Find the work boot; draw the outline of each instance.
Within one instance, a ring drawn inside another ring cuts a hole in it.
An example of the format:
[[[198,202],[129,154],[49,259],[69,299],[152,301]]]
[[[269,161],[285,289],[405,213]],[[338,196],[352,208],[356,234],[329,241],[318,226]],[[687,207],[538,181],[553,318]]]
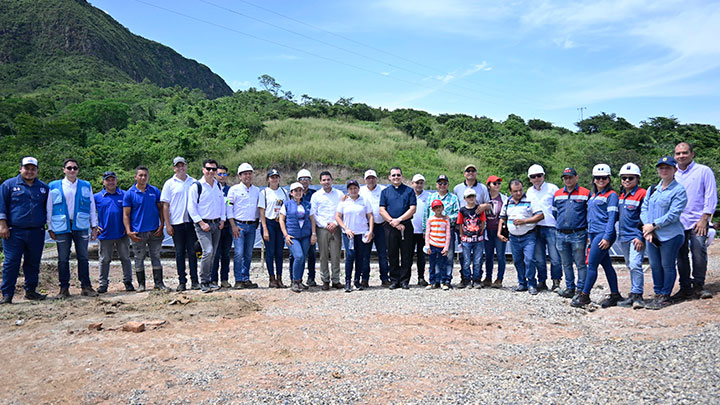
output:
[[[573,307],[579,308],[584,306],[590,304],[591,302],[589,295],[581,292],[580,294],[579,294],[572,300],[570,305]]]
[[[547,285],[545,281],[541,281],[543,282],[538,282],[537,289],[537,291],[547,291],[548,289]]]
[[[417,285],[423,287],[427,286],[428,284],[426,280],[422,277],[419,277],[418,280]]]
[[[102,286],[102,285],[97,289],[97,293],[100,294],[102,294],[107,293],[108,289],[108,286]]]
[[[645,308],[653,310],[657,310],[662,309],[672,304],[672,301],[668,295],[658,294],[655,299],[645,304]]]
[[[710,299],[714,296],[713,295],[709,290],[705,289],[704,285],[695,285],[693,289],[694,296],[695,298],[704,299]]]
[[[461,281],[457,286],[458,289],[463,289],[467,287],[469,283],[469,281],[465,279],[461,279]]]
[[[332,284],[332,288],[335,289],[340,289],[344,288],[344,285],[342,283],[338,282],[333,282]]]
[[[527,286],[519,285],[515,287],[514,286],[513,291],[518,292],[523,292],[528,291],[528,287]]]
[[[229,280],[222,280],[220,285],[222,288],[226,288],[228,289],[232,288],[231,284],[227,281]]]
[[[201,288],[201,286],[199,282],[197,281],[191,281],[191,290],[200,290]]]
[[[214,291],[211,286],[210,283],[201,283],[201,292],[204,293],[210,293]]]
[[[47,295],[36,292],[35,289],[30,290],[26,291],[25,295],[25,299],[39,301],[47,299]]]
[[[566,289],[558,290],[558,295],[565,298],[573,298],[575,295],[576,290],[575,289],[567,288]]]
[[[492,281],[491,276],[487,276],[483,281],[483,286],[486,287],[491,287],[492,283]]]
[[[132,283],[133,282],[126,282],[124,283],[125,291],[127,292],[131,292],[135,291],[135,289]]]
[[[281,288],[282,289],[287,288],[287,286],[283,284],[282,279],[282,275],[278,275],[277,278],[277,288]]]
[[[176,292],[183,292],[187,290],[186,283],[179,283],[176,289]]]
[[[346,280],[344,288],[344,290],[347,294],[348,293],[352,292],[352,283],[350,280]]]
[[[552,282],[552,286],[550,289],[550,291],[554,291],[560,288],[560,281],[562,280],[557,279],[553,279]]]
[[[269,278],[269,283],[268,288],[279,288],[278,285],[276,278],[274,275],[270,275]]]
[[[692,288],[683,288],[681,287],[679,291],[675,294],[669,297],[669,299],[673,302],[677,303],[688,299],[692,299],[695,298],[695,294]]]
[[[391,284],[390,280],[382,280],[381,282],[381,286],[384,287],[389,287]]]
[[[1,301],[0,299],[0,304],[11,304],[12,302],[13,296],[11,295],[3,295]]]
[[[299,280],[293,280],[291,286],[291,291],[296,292],[294,293],[299,293],[303,291],[303,289],[301,285],[301,281]]]
[[[140,271],[142,272],[136,272],[136,275],[138,283],[139,284],[137,290],[138,292],[142,292],[146,291],[146,275],[144,271]]]
[[[484,282],[480,279],[478,279],[473,281],[472,287],[476,289],[481,289],[485,286]]]
[[[154,289],[155,290],[168,291],[172,290],[164,284],[163,279],[163,271],[160,267],[160,269],[153,269]]]
[[[503,279],[499,278],[500,279],[496,279],[495,282],[492,283],[491,287],[494,288],[498,288],[496,289],[502,288]]]
[[[323,284],[321,288],[324,291],[328,291],[330,288],[330,282],[323,282]]]
[[[314,278],[308,278],[306,286],[307,285],[309,287],[314,287],[318,286]]]
[[[623,301],[623,298],[620,293],[611,293],[608,297],[603,300],[600,304],[602,308],[607,308],[618,305],[619,302]]]
[[[61,287],[58,295],[57,296],[58,299],[63,299],[68,298],[71,296],[69,292],[69,288],[65,287]]]
[[[81,295],[84,296],[92,297],[96,297],[98,296],[98,292],[93,289],[92,286],[86,286],[81,288]]]
[[[361,281],[361,287],[364,288],[369,288],[369,280],[365,279]]]
[[[627,298],[618,302],[617,305],[621,307],[632,307],[635,302],[638,301],[642,301],[642,294],[634,293],[630,293]]]

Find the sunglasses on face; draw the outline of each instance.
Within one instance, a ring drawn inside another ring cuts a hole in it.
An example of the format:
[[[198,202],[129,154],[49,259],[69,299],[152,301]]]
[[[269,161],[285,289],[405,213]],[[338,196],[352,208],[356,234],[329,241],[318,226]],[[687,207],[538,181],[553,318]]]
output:
[[[217,175],[221,177],[225,177],[229,175],[226,173],[218,173]]]
[[[75,171],[79,169],[79,167],[77,166],[69,166],[65,167],[65,169],[71,171]]]
[[[542,174],[532,174],[534,175],[529,175],[530,180],[531,179],[534,179],[539,178],[543,176]]]
[[[595,176],[594,179],[597,180],[605,181],[609,180],[609,176]]]
[[[491,182],[487,184],[494,186],[498,186],[501,185],[501,182]]]
[[[621,177],[621,180],[624,181],[632,181],[636,178],[632,176],[630,177]]]
[[[304,177],[297,179],[302,182],[303,181],[308,181],[312,180],[308,177]]]
[[[472,169],[469,169],[464,172],[468,173],[476,173],[476,170]]]
[[[401,174],[391,174],[390,177],[400,177],[403,175]]]
[[[440,186],[447,186],[448,184],[448,182],[438,182],[437,184]]]
[[[218,170],[217,167],[204,167],[205,170],[210,171],[214,171],[216,172]]]

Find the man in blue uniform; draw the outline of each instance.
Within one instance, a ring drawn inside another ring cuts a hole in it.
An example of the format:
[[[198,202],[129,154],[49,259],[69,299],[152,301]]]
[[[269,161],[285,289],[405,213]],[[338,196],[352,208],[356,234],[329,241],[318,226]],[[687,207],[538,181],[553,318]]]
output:
[[[20,174],[5,181],[0,187],[0,235],[5,255],[1,285],[2,295],[1,304],[10,304],[13,298],[21,261],[24,256],[23,267],[23,272],[25,279],[25,298],[29,300],[44,300],[47,296],[36,292],[39,275],[39,269],[44,243],[44,228],[46,220],[46,204],[49,192],[48,185],[37,179],[38,169],[37,159],[30,157],[26,157],[21,160]]]

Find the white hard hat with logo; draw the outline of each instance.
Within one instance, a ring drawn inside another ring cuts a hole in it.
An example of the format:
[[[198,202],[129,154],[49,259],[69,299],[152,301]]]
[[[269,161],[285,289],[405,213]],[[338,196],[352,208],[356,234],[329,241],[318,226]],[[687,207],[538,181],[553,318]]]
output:
[[[250,164],[245,162],[240,165],[239,165],[237,173],[239,174],[245,172],[249,171],[250,172],[254,172],[254,170]]]
[[[598,164],[593,167],[592,174],[594,176],[609,176],[611,175],[611,171],[610,167],[606,164]]]
[[[619,173],[621,175],[629,174],[632,175],[641,176],[641,171],[639,167],[636,164],[632,163],[628,163],[624,165],[623,165]]]

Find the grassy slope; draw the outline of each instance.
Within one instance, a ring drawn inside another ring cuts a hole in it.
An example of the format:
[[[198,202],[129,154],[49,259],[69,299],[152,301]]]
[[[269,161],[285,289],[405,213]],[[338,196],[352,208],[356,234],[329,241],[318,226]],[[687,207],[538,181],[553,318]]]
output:
[[[243,161],[250,162],[258,171],[273,167],[279,167],[291,171],[310,166],[309,162],[315,163],[319,167],[330,167],[339,169],[349,177],[356,177],[369,168],[374,168],[382,179],[386,177],[391,167],[396,165],[401,167],[408,181],[416,173],[422,173],[432,185],[436,176],[442,173],[448,175],[453,185],[463,180],[461,172],[465,165],[475,160],[471,157],[459,155],[445,150],[430,150],[424,141],[411,138],[403,132],[374,123],[349,123],[332,120],[307,118],[309,119],[290,119],[266,122],[264,133],[258,140],[246,146],[237,153],[226,156],[222,160],[232,171]],[[347,179],[335,175],[338,181]]]

